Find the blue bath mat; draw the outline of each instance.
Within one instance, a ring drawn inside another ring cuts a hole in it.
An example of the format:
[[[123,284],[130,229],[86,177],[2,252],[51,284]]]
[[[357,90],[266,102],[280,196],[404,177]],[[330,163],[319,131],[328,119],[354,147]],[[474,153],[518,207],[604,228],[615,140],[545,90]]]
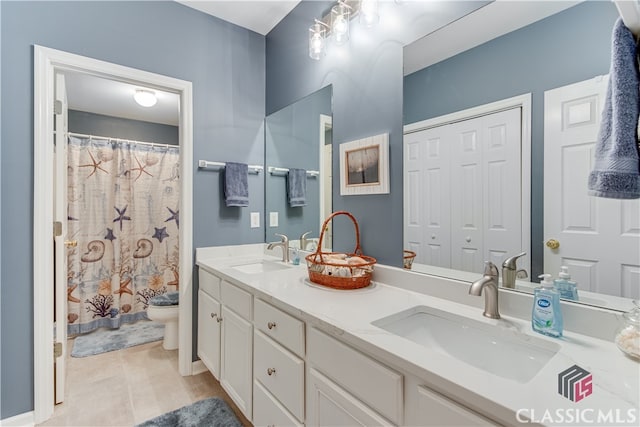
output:
[[[112,329],[102,328],[75,338],[71,355],[73,357],[84,357],[103,353],[122,349],[163,339],[164,328],[164,324],[156,322],[142,320],[135,323],[122,325],[119,329]]]
[[[139,424],[137,427],[199,427],[203,426],[212,427],[242,427],[242,425],[232,410],[225,401],[219,398],[209,398],[164,414]]]

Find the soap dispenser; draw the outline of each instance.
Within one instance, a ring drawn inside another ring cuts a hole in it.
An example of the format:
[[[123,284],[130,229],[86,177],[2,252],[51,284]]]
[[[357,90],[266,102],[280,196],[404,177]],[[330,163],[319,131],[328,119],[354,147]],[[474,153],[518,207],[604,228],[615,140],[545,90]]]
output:
[[[570,281],[571,277],[568,270],[568,266],[562,266],[559,274],[559,278],[554,281],[554,287],[559,293],[561,298],[577,301],[578,299],[577,283],[574,281]]]
[[[558,291],[554,289],[554,284],[551,280],[551,274],[544,274],[539,276],[542,280],[539,287],[535,288],[534,293],[534,301],[532,313],[532,326],[533,330],[542,334],[554,337],[561,337],[563,333],[563,322],[560,304],[560,296]]]

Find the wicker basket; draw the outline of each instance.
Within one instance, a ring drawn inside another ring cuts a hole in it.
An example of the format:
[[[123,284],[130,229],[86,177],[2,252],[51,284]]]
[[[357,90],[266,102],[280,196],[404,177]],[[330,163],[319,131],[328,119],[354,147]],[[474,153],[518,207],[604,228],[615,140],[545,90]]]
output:
[[[324,286],[336,289],[357,289],[365,287],[370,284],[373,269],[376,259],[362,254],[358,224],[353,215],[345,211],[338,211],[333,213],[324,221],[317,248],[315,252],[306,256],[309,278],[311,282]],[[322,252],[322,244],[325,231],[330,220],[339,215],[346,215],[351,219],[355,226],[356,246],[353,253],[327,252]]]
[[[416,258],[416,253],[413,251],[407,250],[403,250],[403,267],[406,269],[411,269],[415,256]]]

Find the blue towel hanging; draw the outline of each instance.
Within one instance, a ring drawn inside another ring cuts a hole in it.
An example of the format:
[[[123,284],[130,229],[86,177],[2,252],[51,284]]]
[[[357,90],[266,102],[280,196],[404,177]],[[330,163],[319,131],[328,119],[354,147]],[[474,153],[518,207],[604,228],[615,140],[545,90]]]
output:
[[[244,207],[249,206],[248,175],[248,165],[243,163],[226,162],[224,178],[224,186],[225,202],[227,207]]]
[[[290,207],[299,207],[306,206],[306,170],[300,169],[290,168],[287,177],[287,189],[288,199]]]
[[[619,17],[614,26],[612,40],[612,54],[610,74],[602,117],[602,122],[596,143],[594,168],[589,177],[588,184],[589,194],[593,196],[620,199],[640,199],[640,166],[637,129],[640,106],[639,87],[640,83],[635,38]]]

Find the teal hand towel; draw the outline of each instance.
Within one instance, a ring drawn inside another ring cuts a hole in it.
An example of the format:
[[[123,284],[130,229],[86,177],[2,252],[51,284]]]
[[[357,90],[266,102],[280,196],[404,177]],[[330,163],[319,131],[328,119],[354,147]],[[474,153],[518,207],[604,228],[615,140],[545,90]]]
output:
[[[619,18],[615,24],[612,37],[612,55],[610,73],[601,125],[596,143],[594,168],[589,176],[588,184],[589,194],[593,196],[620,199],[640,199],[640,168],[637,127],[640,110],[640,98],[639,94],[640,82],[637,61],[637,51],[635,38]]]
[[[224,188],[225,202],[227,207],[244,207],[249,206],[248,175],[248,165],[243,163],[226,162],[224,180]]]

